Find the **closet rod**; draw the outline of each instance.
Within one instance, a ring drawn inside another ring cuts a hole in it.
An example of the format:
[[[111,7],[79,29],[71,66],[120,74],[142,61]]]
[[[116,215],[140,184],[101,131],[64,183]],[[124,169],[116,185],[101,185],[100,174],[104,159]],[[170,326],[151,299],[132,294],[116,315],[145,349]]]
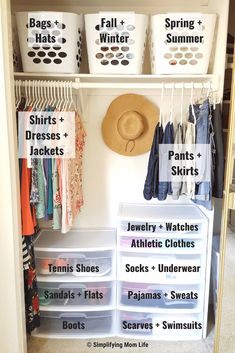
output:
[[[192,88],[196,89],[200,89],[204,88],[209,89],[209,88],[214,89],[213,81],[199,82],[194,82],[196,83],[190,82],[184,83],[180,82],[156,83],[138,83],[104,82],[72,82],[71,84],[73,89],[78,89],[76,90],[83,89],[160,89],[164,86],[165,89],[172,89],[174,85],[174,89],[192,89]],[[51,83],[55,84],[56,89],[58,87],[63,87],[63,84],[70,81],[42,81],[34,80],[41,83],[39,84],[44,87],[48,87]],[[33,81],[16,80],[20,82],[21,87],[33,87]]]

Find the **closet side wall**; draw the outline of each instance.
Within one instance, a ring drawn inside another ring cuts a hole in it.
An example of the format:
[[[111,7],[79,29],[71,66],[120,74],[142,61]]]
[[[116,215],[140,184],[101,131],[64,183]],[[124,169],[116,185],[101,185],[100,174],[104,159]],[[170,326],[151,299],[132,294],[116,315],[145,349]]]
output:
[[[0,242],[1,253],[0,260],[0,281],[1,285],[0,296],[0,311],[1,315],[0,326],[0,351],[6,353],[26,353],[26,338],[24,316],[25,318],[24,307],[23,276],[21,231],[20,224],[19,182],[17,165],[18,161],[16,145],[16,123],[15,114],[13,111],[13,87],[11,39],[9,36],[11,32],[7,30],[10,26],[10,14],[7,0],[2,0],[0,7],[0,76],[1,78],[0,83],[1,99],[0,97],[1,114],[0,121],[1,125],[0,130],[1,152],[0,193],[0,235],[1,233]]]

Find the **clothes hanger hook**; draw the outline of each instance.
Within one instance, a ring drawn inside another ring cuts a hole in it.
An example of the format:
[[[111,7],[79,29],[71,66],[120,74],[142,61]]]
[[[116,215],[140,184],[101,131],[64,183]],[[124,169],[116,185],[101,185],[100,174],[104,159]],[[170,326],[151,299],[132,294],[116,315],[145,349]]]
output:
[[[173,81],[172,86],[171,97],[171,101],[170,116],[170,121],[172,124],[173,112],[173,104],[174,94],[175,84]]]
[[[160,121],[160,125],[162,125],[162,112],[163,102],[164,88],[164,82],[162,82],[161,93],[160,108],[160,115],[159,119]]]
[[[181,126],[183,123],[183,109],[184,95],[184,82],[182,82],[181,95]]]

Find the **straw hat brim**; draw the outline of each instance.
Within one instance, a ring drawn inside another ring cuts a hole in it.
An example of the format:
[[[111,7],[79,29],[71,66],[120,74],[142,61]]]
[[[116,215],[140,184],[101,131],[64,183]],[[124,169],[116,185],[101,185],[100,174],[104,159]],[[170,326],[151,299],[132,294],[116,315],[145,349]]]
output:
[[[127,156],[134,156],[146,153],[150,150],[152,144],[153,136],[156,125],[159,120],[159,112],[156,106],[142,95],[132,94],[126,94],[120,96],[113,100],[108,109],[103,121],[102,126],[102,133],[103,139],[106,144],[110,149],[119,154]],[[132,111],[136,112],[142,116],[144,123],[144,129],[142,133],[139,137],[134,140],[134,148],[131,150],[126,148],[128,141],[123,138],[120,134],[118,130],[118,122],[121,116],[125,113]]]

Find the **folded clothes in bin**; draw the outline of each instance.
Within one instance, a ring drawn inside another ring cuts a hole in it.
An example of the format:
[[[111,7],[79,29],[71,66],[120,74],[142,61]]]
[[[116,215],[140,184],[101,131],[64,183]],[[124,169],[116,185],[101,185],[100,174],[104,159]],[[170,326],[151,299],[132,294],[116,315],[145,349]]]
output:
[[[109,274],[112,268],[112,262],[111,258],[107,257],[99,257],[95,258],[90,258],[78,259],[74,261],[74,268],[73,275],[78,276],[88,276],[86,275],[95,276],[103,276]],[[82,270],[86,267],[93,268],[96,270],[90,272]]]
[[[126,332],[135,334],[138,332],[139,336],[140,335],[152,334],[153,325],[152,320],[152,318],[145,314],[139,313],[125,312],[121,314],[121,326],[122,332],[126,333]]]
[[[89,14],[85,15],[86,38],[90,73],[95,74],[141,74],[144,60],[144,54],[147,36],[148,16],[143,14],[138,14],[127,12],[113,12],[108,12],[93,14]]]
[[[214,31],[216,20],[216,14],[210,14],[190,12],[183,13],[174,13],[158,14],[151,17],[151,58],[152,74],[207,74],[213,41]]]
[[[197,306],[198,298],[194,299],[193,300],[189,294],[190,299],[170,299],[171,288],[163,289],[157,289],[156,285],[144,284],[134,284],[130,283],[122,288],[121,300],[122,304],[127,305],[151,307],[170,309],[180,308],[183,309],[191,309]],[[191,292],[191,288],[190,290],[184,289],[185,292]],[[136,295],[130,295],[130,292],[134,292]]]
[[[83,27],[83,16],[77,14],[65,12],[41,11],[32,11],[28,12],[17,12],[16,15],[21,54],[24,72],[36,72],[59,73],[78,73],[80,68],[81,60],[82,35]]]

